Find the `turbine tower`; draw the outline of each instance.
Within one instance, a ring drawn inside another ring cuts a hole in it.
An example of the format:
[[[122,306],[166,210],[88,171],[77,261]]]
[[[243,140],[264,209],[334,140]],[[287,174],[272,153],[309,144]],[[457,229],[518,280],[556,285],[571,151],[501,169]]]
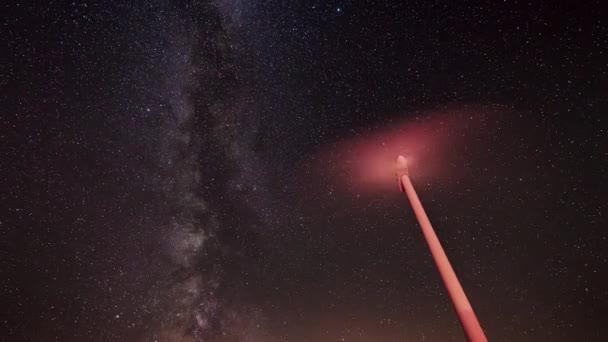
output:
[[[405,191],[413,209],[440,274],[461,324],[469,342],[487,342],[487,339],[457,277],[442,247],[432,226],[416,193],[409,176],[407,161],[401,154],[397,159],[397,175],[401,192]]]

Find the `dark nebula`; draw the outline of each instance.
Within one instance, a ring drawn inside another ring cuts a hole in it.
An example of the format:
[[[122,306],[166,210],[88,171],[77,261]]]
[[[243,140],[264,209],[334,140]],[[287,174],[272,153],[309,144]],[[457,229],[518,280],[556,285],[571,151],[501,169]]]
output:
[[[0,157],[0,341],[326,341],[461,341],[465,340],[407,199],[399,191],[393,168],[396,155],[405,154],[411,162],[411,179],[490,341],[605,341],[608,337],[608,219],[608,26],[602,2],[488,2],[479,4],[433,1],[214,1],[86,1],[12,2],[2,5],[3,60],[0,70]]]

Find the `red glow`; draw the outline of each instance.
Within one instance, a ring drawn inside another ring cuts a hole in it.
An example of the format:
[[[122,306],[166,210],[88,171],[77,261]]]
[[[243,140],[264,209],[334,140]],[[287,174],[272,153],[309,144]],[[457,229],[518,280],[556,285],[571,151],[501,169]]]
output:
[[[450,162],[459,151],[465,132],[476,129],[483,120],[484,116],[479,108],[469,109],[449,110],[423,113],[416,119],[399,122],[387,122],[385,126],[353,137],[324,150],[320,154],[317,166],[325,172],[332,169],[330,176],[341,185],[349,188],[356,186],[357,191],[366,190],[383,191],[390,187],[396,189],[395,159],[399,154],[406,157],[413,178],[418,180],[433,179],[455,174],[458,170],[455,164]]]

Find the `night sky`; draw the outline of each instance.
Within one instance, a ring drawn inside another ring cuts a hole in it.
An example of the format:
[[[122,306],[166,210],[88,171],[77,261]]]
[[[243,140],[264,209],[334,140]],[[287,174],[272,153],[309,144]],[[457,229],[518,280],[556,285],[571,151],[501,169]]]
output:
[[[490,341],[604,341],[608,340],[608,15],[600,1],[567,4],[556,1],[488,1],[483,4],[453,1],[166,1],[68,1],[12,2],[2,5],[0,88],[0,341],[253,341],[464,341],[464,337],[409,203],[391,176],[389,185],[373,179],[374,156],[396,157],[404,141],[413,154],[410,177]]]

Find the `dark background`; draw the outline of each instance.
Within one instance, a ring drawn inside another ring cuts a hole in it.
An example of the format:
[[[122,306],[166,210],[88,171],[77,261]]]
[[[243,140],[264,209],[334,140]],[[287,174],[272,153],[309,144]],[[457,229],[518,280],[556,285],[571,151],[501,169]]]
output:
[[[305,162],[333,144],[378,128],[456,107],[460,113],[481,108],[492,115],[454,146],[450,167],[468,170],[465,176],[415,182],[416,188],[488,336],[491,341],[603,341],[608,333],[607,246],[608,135],[606,90],[608,86],[608,16],[600,2],[470,2],[234,1],[56,2],[3,4],[1,96],[0,339],[4,341],[456,341],[464,339],[407,201],[399,192],[364,195],[338,190],[329,173],[341,160],[330,161],[325,171]]]

